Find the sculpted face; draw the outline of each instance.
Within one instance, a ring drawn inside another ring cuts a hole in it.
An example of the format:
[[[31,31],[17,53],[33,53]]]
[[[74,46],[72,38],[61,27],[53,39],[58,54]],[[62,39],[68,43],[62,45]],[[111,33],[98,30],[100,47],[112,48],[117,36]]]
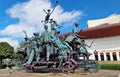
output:
[[[47,30],[48,28],[47,24],[46,26],[45,24],[44,29]]]

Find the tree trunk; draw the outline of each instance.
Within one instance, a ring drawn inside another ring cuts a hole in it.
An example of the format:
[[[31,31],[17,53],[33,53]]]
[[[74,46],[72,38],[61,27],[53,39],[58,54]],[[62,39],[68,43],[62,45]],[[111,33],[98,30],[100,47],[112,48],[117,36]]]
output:
[[[0,59],[0,70],[2,67],[2,59]]]

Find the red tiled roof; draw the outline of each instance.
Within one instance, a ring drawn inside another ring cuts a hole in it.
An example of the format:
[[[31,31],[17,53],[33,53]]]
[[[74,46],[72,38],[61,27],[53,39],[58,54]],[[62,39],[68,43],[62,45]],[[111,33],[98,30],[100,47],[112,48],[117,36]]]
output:
[[[81,32],[79,30],[79,35],[84,36],[85,36],[85,39],[100,38],[107,37],[120,35],[120,23],[116,23],[118,24],[111,24],[99,26],[91,28],[86,29]],[[69,33],[58,35],[61,36],[65,36],[66,37],[72,33],[70,31]]]

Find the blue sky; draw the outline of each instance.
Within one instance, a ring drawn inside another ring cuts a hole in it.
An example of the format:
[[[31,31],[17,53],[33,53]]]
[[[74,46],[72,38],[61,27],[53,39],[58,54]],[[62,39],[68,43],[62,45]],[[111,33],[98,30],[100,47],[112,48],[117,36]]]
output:
[[[44,31],[41,23],[40,24],[40,20],[44,19],[45,13],[41,10],[45,9],[54,8],[52,7],[55,3],[55,0],[0,0],[0,41],[6,41],[10,43],[11,45],[16,46],[21,40],[24,36],[24,33],[21,31],[24,29],[27,31],[29,36],[35,31],[40,32]],[[59,4],[56,8],[54,12],[51,17],[55,18],[58,22],[59,24],[63,24],[64,27],[59,30],[62,30],[61,33],[71,32],[71,31],[74,26],[74,22],[78,22],[80,25],[78,29],[79,30],[83,28],[87,28],[87,21],[89,20],[93,20],[98,19],[105,18],[112,15],[116,15],[120,14],[120,0],[59,0]],[[44,3],[41,5],[39,4]],[[40,26],[41,24],[41,28]],[[55,14],[56,13],[58,14]],[[62,17],[59,17],[60,16]],[[35,28],[36,27],[38,28]]]

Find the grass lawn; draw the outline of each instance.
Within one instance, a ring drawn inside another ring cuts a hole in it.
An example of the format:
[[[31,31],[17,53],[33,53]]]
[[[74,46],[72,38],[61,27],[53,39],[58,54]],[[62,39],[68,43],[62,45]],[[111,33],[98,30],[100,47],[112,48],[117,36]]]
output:
[[[100,64],[100,68],[102,69],[106,69],[115,70],[120,70],[120,64]]]

